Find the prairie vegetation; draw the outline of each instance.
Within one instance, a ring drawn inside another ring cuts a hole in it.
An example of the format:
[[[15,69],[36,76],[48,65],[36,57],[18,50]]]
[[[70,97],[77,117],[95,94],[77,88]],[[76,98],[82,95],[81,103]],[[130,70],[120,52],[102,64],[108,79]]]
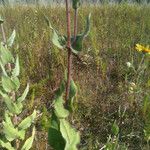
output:
[[[91,150],[98,150],[106,144],[109,136],[113,137],[115,142],[117,138],[118,150],[124,143],[129,150],[149,150],[150,124],[149,116],[150,101],[149,97],[150,89],[150,79],[149,58],[147,55],[144,59],[146,66],[140,77],[140,84],[136,84],[137,74],[131,71],[131,67],[127,66],[127,62],[132,62],[136,70],[138,68],[143,55],[135,50],[135,44],[140,43],[147,46],[150,42],[150,5],[133,5],[123,4],[121,5],[81,6],[79,14],[78,31],[82,31],[84,27],[85,21],[84,16],[88,15],[90,10],[92,15],[91,19],[92,23],[91,32],[84,43],[83,52],[78,56],[73,56],[73,62],[74,66],[73,71],[73,77],[79,89],[76,97],[77,103],[75,112],[71,121],[76,127],[80,131],[81,137],[80,149]],[[21,68],[20,80],[23,90],[27,82],[30,82],[30,90],[27,99],[26,107],[28,111],[24,113],[32,113],[35,107],[39,116],[36,123],[37,133],[33,149],[45,150],[47,146],[47,130],[49,126],[49,122],[54,94],[55,90],[58,88],[65,70],[67,54],[54,47],[50,39],[51,33],[43,17],[44,14],[49,17],[52,25],[63,34],[66,34],[65,20],[65,8],[57,6],[53,7],[17,6],[13,7],[1,7],[0,13],[6,21],[4,25],[6,29],[6,35],[10,35],[11,31],[15,28],[17,34],[15,44],[12,49],[12,53],[19,55]],[[118,129],[117,133],[111,130],[115,121],[115,130]],[[3,111],[3,107],[1,107],[1,114]]]

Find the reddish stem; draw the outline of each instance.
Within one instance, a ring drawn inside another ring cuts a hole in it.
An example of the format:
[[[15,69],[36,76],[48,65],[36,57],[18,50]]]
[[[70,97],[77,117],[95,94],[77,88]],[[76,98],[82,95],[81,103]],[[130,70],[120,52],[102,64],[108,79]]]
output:
[[[77,21],[78,9],[75,9],[74,14],[74,44],[75,44],[77,33]]]
[[[77,29],[77,19],[78,15],[77,17],[78,13],[78,9],[75,9],[74,14],[74,36],[73,45],[77,44],[76,43]],[[75,55],[78,59],[78,55],[74,54],[74,57]]]
[[[69,0],[66,0],[66,11],[67,25],[67,48],[69,48],[70,50],[71,46],[71,28],[70,21],[71,23],[70,18],[71,18],[70,15],[70,11]]]
[[[68,56],[68,68],[67,79],[66,94],[66,99],[65,97],[66,102],[67,102],[69,95],[70,87],[71,77],[72,63],[72,59],[71,44],[71,32],[70,17],[70,11],[69,0],[66,0],[66,10],[67,24],[67,42]]]
[[[71,50],[72,49],[68,50],[68,67],[67,80],[66,94],[66,103],[69,97],[70,85],[72,77],[72,54]]]

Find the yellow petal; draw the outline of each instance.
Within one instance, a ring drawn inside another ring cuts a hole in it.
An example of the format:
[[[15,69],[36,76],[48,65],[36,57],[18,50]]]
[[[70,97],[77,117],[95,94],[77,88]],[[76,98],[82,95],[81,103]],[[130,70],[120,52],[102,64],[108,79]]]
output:
[[[144,47],[142,45],[138,44],[137,43],[135,49],[139,51],[142,51]]]
[[[150,53],[150,49],[146,48],[142,50],[144,51],[142,52]]]

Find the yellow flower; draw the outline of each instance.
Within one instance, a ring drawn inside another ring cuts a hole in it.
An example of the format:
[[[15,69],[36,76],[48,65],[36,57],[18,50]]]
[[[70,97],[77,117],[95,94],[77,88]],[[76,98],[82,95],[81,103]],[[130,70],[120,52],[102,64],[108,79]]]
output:
[[[138,51],[143,51],[144,47],[142,45],[138,44],[137,43],[135,49]]]
[[[136,44],[135,50],[136,48],[136,50],[141,52],[150,54],[150,50],[149,46],[145,47],[139,44]]]

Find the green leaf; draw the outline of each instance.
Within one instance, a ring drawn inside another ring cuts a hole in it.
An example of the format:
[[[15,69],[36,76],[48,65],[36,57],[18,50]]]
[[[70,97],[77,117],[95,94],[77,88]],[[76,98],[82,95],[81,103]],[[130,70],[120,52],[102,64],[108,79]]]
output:
[[[45,20],[47,24],[52,31],[53,33],[52,37],[52,41],[54,45],[61,49],[64,49],[66,44],[66,38],[58,33],[58,31],[53,28],[47,16],[44,15]]]
[[[16,77],[13,81],[9,76],[4,76],[3,74],[2,79],[2,86],[3,88],[6,92],[10,92],[18,90],[20,84],[19,83],[17,78]]]
[[[69,98],[67,102],[67,109],[71,112],[73,112],[74,108],[74,98],[77,92],[77,87],[74,82],[75,81],[71,80],[70,87]]]
[[[88,36],[88,35],[90,31],[90,23],[91,13],[87,16],[86,21],[86,27],[84,33],[82,33],[83,38],[84,37]]]
[[[28,128],[29,128],[34,121],[34,120],[36,117],[36,112],[34,109],[34,111],[31,115],[26,118],[18,125],[18,129],[21,130],[19,129],[24,130]]]
[[[45,20],[48,26],[49,27],[51,28],[49,29],[53,29],[49,19],[44,13],[43,15]]]
[[[1,61],[0,60],[0,65],[4,76],[7,76],[7,73],[4,66],[3,65]]]
[[[65,119],[60,119],[60,130],[62,134],[62,135],[66,142],[65,149],[66,150],[77,150],[77,146],[80,142],[80,137],[79,132],[78,132],[73,128],[71,126]]]
[[[0,47],[0,56],[3,66],[4,66],[9,63],[14,62],[14,59],[10,51],[9,51],[5,45],[5,48],[1,42]]]
[[[16,31],[14,29],[10,37],[7,41],[7,44],[10,48],[13,44],[16,36]]]
[[[54,106],[54,111],[57,117],[60,118],[64,118],[68,117],[69,113],[68,110],[65,109],[63,103],[64,103],[64,99],[63,101],[62,97],[57,97],[59,98],[55,99]]]
[[[4,130],[6,130],[7,130],[8,125],[10,127],[10,131],[9,134],[11,134],[11,131],[13,135],[13,132],[16,132],[16,137],[18,137],[23,140],[24,140],[25,136],[25,130],[22,130],[18,131],[17,127],[16,130],[12,122],[10,116],[9,118],[8,112],[5,112],[5,122],[3,122],[3,125],[7,126],[6,127],[6,129],[5,128],[4,126]],[[9,137],[11,136],[6,136]],[[6,134],[6,131],[5,132]],[[8,131],[7,132],[8,134]]]
[[[22,148],[20,149],[23,150],[29,150],[32,146],[34,140],[35,132],[35,127],[34,127],[32,132],[32,136],[27,139],[24,144]]]
[[[76,40],[74,42],[74,37],[71,38],[72,44],[72,52],[76,54],[79,54],[77,53],[81,52],[83,45],[83,41],[84,39],[88,34],[90,30],[90,20],[91,14],[89,14],[86,21],[86,27],[84,32],[83,33],[76,36]]]
[[[25,132],[26,134],[25,130],[21,130],[17,132],[20,134],[18,134],[20,139],[23,140],[25,139]]]
[[[13,123],[12,123],[11,119],[8,114],[8,112],[5,112],[5,121],[3,123],[3,132],[5,133],[5,137],[10,141],[12,141],[17,137],[23,140],[25,136],[25,131],[18,131],[18,129],[14,127]]]
[[[12,104],[12,101],[7,94],[4,94],[1,90],[0,93],[3,98],[6,105],[8,109],[11,113],[14,112],[14,108]]]
[[[3,131],[7,140],[11,142],[12,140],[13,142],[13,140],[18,138],[18,131],[15,127],[14,129],[14,126],[10,126],[9,123],[3,122]]]
[[[27,84],[26,88],[23,93],[22,96],[17,99],[18,102],[20,103],[24,101],[29,91],[29,84]]]
[[[117,136],[119,132],[119,128],[116,122],[116,120],[113,124],[112,129],[111,129],[113,134],[116,136]]]
[[[16,103],[16,104],[19,111],[22,112],[23,106],[23,104],[19,102]]]
[[[6,94],[4,94],[1,90],[0,92],[1,96],[2,96],[5,103],[10,113],[15,114],[20,114],[22,110],[23,109],[19,109],[16,103],[12,101],[10,97]]]
[[[50,127],[48,131],[48,141],[51,146],[52,147],[54,147],[52,148],[56,150],[60,150],[64,149],[65,145],[65,141],[62,136],[60,130],[60,122],[58,118],[55,114],[53,110],[52,113],[52,115],[50,121]]]
[[[55,93],[56,98],[62,96],[65,90],[65,83],[66,82],[62,81],[59,88],[58,89]]]
[[[7,149],[8,150],[16,150],[12,147],[11,143],[7,142],[2,142],[4,141],[0,140],[0,146]]]
[[[77,91],[77,87],[74,82],[75,81],[71,80],[70,86],[69,99],[71,99],[76,95]]]
[[[81,0],[72,0],[72,6],[74,10],[75,8],[75,10],[79,8],[81,4]]]
[[[76,38],[75,42],[73,37],[71,40],[72,42],[72,52],[76,54],[77,54],[82,51],[83,43],[83,39],[85,38],[81,35],[77,35]]]
[[[20,72],[19,58],[17,54],[16,62],[15,63],[15,67],[12,72],[12,76],[15,77],[19,76]]]
[[[58,130],[59,130],[60,122],[56,115],[55,114],[53,109],[52,114],[50,121],[50,126],[55,129]]]
[[[61,49],[64,49],[66,45],[66,40],[64,36],[61,36],[60,33],[59,35],[57,31],[53,29],[53,32],[52,41],[54,45]]]
[[[12,128],[13,126],[13,122],[12,124],[11,118],[6,110],[5,115],[5,122],[11,126]]]
[[[18,78],[19,77],[12,77],[12,81],[15,83],[16,87],[15,91],[17,91],[18,90],[20,86],[20,82]]]
[[[50,129],[49,127],[48,136],[48,141],[51,147],[55,150],[64,150],[65,146],[65,141],[62,136],[60,131],[55,129],[51,127]]]

